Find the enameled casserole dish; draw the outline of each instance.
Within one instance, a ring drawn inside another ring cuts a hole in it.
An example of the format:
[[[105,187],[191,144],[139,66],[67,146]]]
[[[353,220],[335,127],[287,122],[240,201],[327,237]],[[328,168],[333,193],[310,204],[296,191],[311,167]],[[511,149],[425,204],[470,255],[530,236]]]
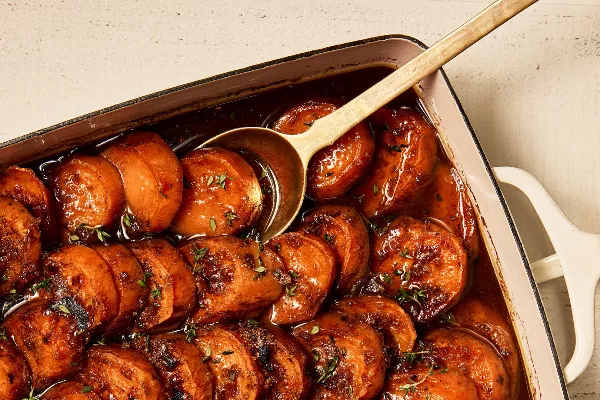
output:
[[[415,89],[423,106],[436,126],[447,155],[460,172],[469,189],[469,194],[477,211],[480,228],[493,262],[521,348],[523,364],[533,399],[568,399],[565,382],[575,379],[583,370],[591,358],[594,338],[594,292],[599,273],[580,267],[586,261],[576,252],[575,243],[586,245],[591,251],[600,249],[600,238],[580,231],[568,221],[537,182],[525,172],[510,168],[491,169],[465,114],[444,72],[440,71],[421,82]],[[204,79],[126,102],[46,128],[7,142],[0,144],[0,167],[29,162],[112,136],[121,131],[160,121],[183,113],[253,95],[281,87],[374,66],[399,67],[424,49],[424,44],[408,36],[392,35],[374,38],[301,54]],[[549,232],[558,254],[535,265],[541,267],[535,276],[539,281],[559,276],[564,272],[571,295],[577,339],[575,353],[563,375],[534,277],[516,229],[498,185],[498,180],[518,186],[531,198]],[[560,257],[562,272],[557,262]]]

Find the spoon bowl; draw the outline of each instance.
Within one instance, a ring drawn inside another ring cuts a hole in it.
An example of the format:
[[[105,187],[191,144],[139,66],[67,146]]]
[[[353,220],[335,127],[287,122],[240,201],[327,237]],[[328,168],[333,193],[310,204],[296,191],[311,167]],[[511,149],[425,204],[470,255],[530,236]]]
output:
[[[266,241],[286,230],[293,221],[300,210],[305,194],[307,181],[306,174],[310,158],[320,149],[330,145],[363,120],[426,77],[437,71],[442,66],[508,20],[536,2],[538,0],[497,0],[479,14],[376,84],[334,112],[314,122],[307,131],[299,135],[285,135],[270,129],[251,127],[234,129],[221,134],[205,142],[202,146],[218,146],[240,151],[250,151],[268,165],[274,174],[274,206],[271,214],[258,225],[262,240]]]

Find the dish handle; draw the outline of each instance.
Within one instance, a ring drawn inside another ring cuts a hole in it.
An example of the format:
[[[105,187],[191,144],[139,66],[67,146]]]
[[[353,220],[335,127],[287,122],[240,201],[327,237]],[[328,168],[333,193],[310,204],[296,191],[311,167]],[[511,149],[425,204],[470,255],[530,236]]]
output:
[[[584,232],[571,223],[538,180],[526,171],[511,167],[495,167],[494,170],[497,180],[514,186],[520,190],[529,198],[541,220],[556,251],[555,255],[549,256],[530,265],[537,283],[541,283],[561,276],[565,279],[572,308],[576,342],[573,356],[563,370],[566,382],[570,383],[582,374],[590,362],[594,351],[595,333],[595,289],[600,277],[600,266],[596,264],[600,258],[600,235]]]

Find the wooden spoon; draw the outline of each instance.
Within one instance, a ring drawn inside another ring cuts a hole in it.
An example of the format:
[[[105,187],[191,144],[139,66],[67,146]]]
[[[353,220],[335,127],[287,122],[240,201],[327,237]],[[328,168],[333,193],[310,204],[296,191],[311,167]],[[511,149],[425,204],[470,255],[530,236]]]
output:
[[[299,211],[304,198],[307,183],[306,172],[310,158],[320,149],[332,144],[349,130],[376,111],[423,79],[436,71],[449,61],[505,22],[538,0],[497,0],[487,8],[456,30],[379,82],[331,114],[315,121],[309,130],[300,135],[286,135],[267,128],[249,127],[234,129],[223,133],[205,142],[202,147],[213,146],[249,150],[254,153],[270,166],[276,178],[274,190],[275,203],[272,213],[259,228],[262,240],[266,241],[282,232],[292,223]]]

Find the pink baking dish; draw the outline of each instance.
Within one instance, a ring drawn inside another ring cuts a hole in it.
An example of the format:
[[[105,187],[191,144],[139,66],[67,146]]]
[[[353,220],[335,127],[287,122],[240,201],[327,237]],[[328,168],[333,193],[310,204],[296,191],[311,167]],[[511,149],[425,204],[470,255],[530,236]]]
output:
[[[567,220],[538,182],[525,172],[514,168],[491,168],[465,113],[444,72],[440,70],[420,83],[415,89],[429,115],[436,126],[447,154],[460,171],[476,207],[480,225],[520,343],[526,377],[534,399],[568,399],[566,383],[580,375],[590,361],[594,345],[594,290],[600,274],[586,266],[595,251],[600,259],[600,237],[580,231]],[[0,144],[0,166],[25,163],[111,136],[122,131],[162,120],[179,114],[285,86],[371,66],[391,66],[396,68],[410,60],[426,47],[420,42],[408,36],[388,35],[344,44],[293,56],[226,73],[131,100],[20,137]],[[558,254],[536,264],[535,277],[540,281],[564,275],[571,295],[577,343],[573,358],[562,373],[533,272],[497,181],[504,181],[520,188],[530,197],[548,231]],[[582,247],[586,247],[586,255],[579,254]]]

